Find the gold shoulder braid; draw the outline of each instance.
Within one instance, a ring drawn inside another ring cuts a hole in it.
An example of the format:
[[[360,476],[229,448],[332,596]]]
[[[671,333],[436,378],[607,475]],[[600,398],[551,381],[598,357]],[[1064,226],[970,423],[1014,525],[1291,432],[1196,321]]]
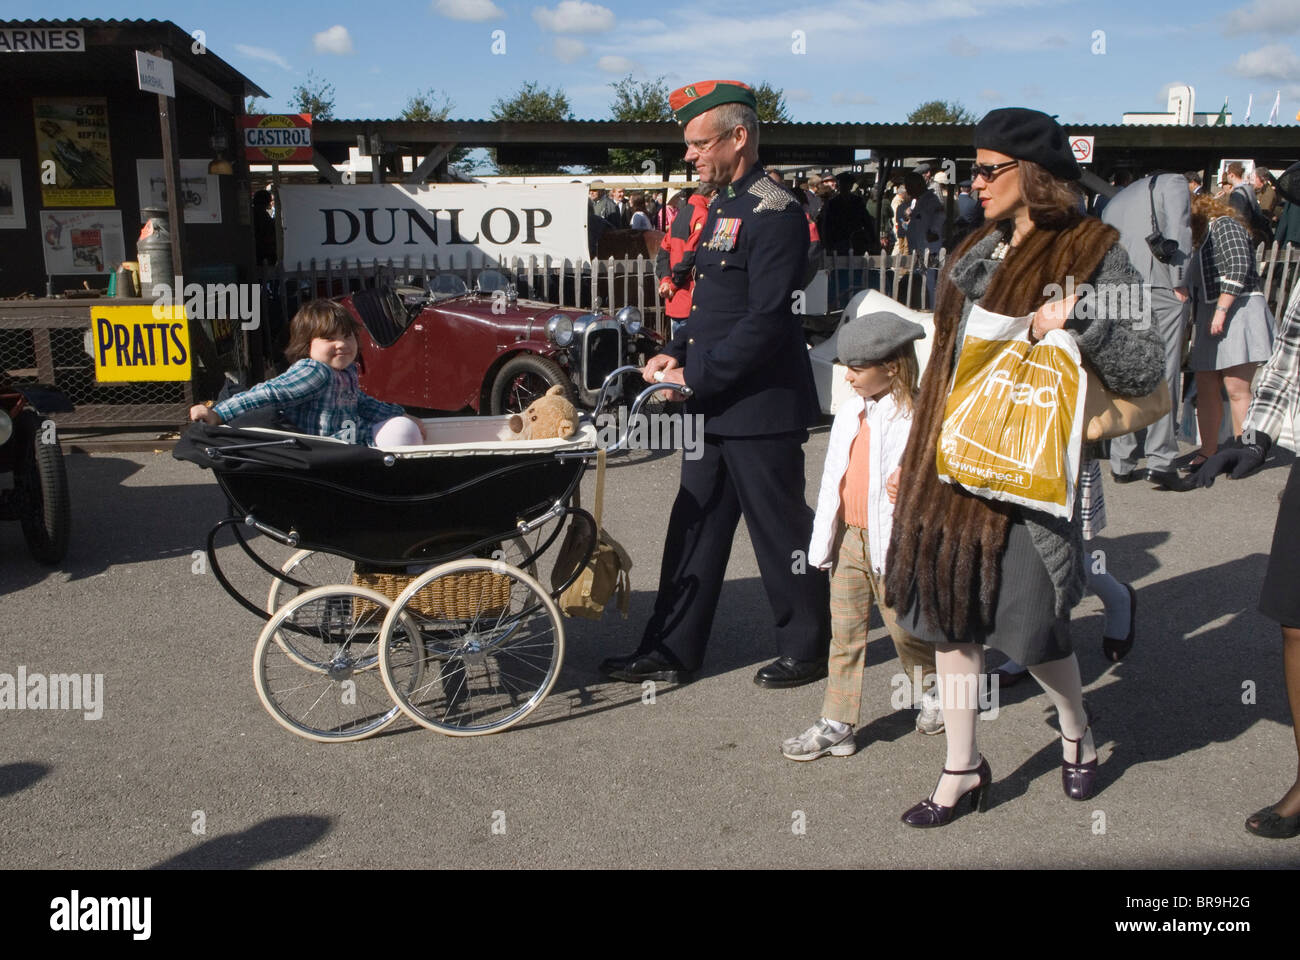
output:
[[[788,190],[776,184],[764,175],[755,180],[748,189],[747,192],[761,198],[754,212],[777,211],[783,210],[799,202]]]
[[[921,383],[915,415],[901,466],[902,478],[886,565],[886,604],[902,614],[911,604],[914,590],[926,623],[960,642],[976,623],[988,629],[996,609],[1001,558],[1006,542],[1012,508],[1002,502],[983,500],[937,478],[936,451],[954,364],[956,337],[966,294],[951,281],[951,269],[974,245],[999,227],[995,222],[971,234],[948,260],[940,277],[931,357]],[[979,302],[986,310],[1010,316],[1026,316],[1047,301],[1046,286],[1073,276],[1078,284],[1093,277],[1107,251],[1118,241],[1118,232],[1093,217],[1059,230],[1040,228],[1030,232],[1018,246],[1009,250]]]

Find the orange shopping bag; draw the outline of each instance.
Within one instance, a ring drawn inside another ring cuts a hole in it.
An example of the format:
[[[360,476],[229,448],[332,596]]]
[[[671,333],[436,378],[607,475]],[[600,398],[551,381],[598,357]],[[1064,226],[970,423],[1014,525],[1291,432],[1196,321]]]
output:
[[[1073,336],[1063,330],[1052,330],[1036,344],[1028,343],[1029,318],[997,315],[974,305],[968,317],[962,349],[947,403],[936,456],[939,478],[987,499],[1008,501],[1070,520],[1079,470],[1086,387],[1079,350]]]

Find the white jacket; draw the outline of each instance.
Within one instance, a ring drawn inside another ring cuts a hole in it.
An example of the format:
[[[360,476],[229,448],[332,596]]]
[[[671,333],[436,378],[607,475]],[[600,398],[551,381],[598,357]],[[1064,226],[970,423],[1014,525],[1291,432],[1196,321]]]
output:
[[[814,568],[829,569],[834,561],[831,553],[842,522],[840,496],[840,485],[849,463],[850,450],[861,424],[860,415],[865,408],[870,431],[868,508],[869,512],[868,534],[872,568],[882,576],[891,533],[894,505],[889,501],[885,488],[887,478],[900,464],[907,442],[912,420],[911,414],[899,408],[892,395],[888,393],[879,401],[863,398],[855,393],[841,405],[832,424],[808,555],[808,563]]]

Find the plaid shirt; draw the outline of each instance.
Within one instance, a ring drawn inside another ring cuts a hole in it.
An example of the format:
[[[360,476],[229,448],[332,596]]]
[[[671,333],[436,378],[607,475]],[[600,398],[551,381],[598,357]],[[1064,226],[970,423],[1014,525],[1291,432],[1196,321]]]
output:
[[[1288,307],[1278,331],[1272,355],[1259,376],[1256,390],[1244,423],[1244,428],[1266,433],[1275,444],[1282,432],[1287,418],[1293,419],[1300,404],[1300,282],[1293,289]]]
[[[1259,290],[1260,283],[1249,236],[1243,226],[1234,218],[1225,216],[1211,220],[1198,257],[1199,283],[1193,282],[1203,291],[1202,302],[1214,302],[1221,292],[1241,296]]]
[[[339,372],[315,359],[305,358],[294,363],[284,374],[259,384],[214,406],[212,411],[225,422],[254,409],[274,405],[304,433],[337,438],[364,444],[373,444],[375,429],[387,419],[404,415],[402,406],[376,400],[359,389],[356,363]]]

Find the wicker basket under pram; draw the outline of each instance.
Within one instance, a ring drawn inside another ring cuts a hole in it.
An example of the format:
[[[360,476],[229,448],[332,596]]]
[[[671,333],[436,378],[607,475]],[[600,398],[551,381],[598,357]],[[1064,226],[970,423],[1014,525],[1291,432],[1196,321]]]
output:
[[[440,620],[468,620],[500,617],[509,606],[511,579],[503,575],[477,571],[435,579],[415,594],[407,603],[409,609],[431,619]],[[418,575],[401,572],[354,569],[352,580],[354,585],[370,588],[394,601]],[[374,603],[358,597],[353,599],[353,614],[356,619],[378,608]]]

